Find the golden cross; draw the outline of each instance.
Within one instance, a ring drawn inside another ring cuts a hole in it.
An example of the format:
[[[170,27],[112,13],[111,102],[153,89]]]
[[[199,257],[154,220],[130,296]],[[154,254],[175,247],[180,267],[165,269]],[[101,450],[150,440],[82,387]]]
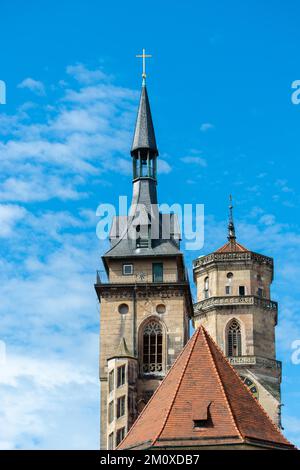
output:
[[[135,56],[138,58],[142,58],[143,60],[142,65],[143,63],[143,70],[142,74],[143,82],[146,78],[146,58],[149,58],[153,56],[145,53],[145,49],[143,49],[142,52],[143,53]]]

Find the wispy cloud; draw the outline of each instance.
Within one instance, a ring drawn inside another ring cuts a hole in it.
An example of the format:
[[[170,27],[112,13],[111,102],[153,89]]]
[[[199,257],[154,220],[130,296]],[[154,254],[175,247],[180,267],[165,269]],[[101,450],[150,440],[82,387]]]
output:
[[[18,85],[18,88],[25,89],[27,89],[41,96],[45,95],[45,88],[44,84],[40,81],[32,79],[32,78],[29,77],[25,79]]]
[[[80,81],[80,88],[76,81],[73,87],[62,88],[58,97],[49,106],[39,107],[38,120],[32,116],[36,111],[37,104],[21,109],[15,117],[2,115],[1,118],[7,137],[6,141],[0,143],[0,158],[2,167],[1,178],[0,201],[21,201],[25,202],[42,201],[53,198],[67,200],[85,196],[81,186],[87,176],[96,175],[102,172],[121,172],[125,174],[129,171],[129,160],[123,160],[122,155],[127,153],[130,145],[132,128],[136,108],[137,92],[113,85],[108,77],[100,70],[90,70],[80,64],[66,68],[68,72]],[[44,89],[43,84],[32,79],[26,79],[18,87],[29,88],[41,95]],[[116,156],[119,162],[119,168],[116,163],[112,156]],[[164,164],[163,171],[168,171],[168,165]]]
[[[202,167],[206,167],[207,165],[207,163],[205,159],[199,156],[189,155],[191,156],[186,156],[181,158],[181,161],[187,164],[193,164]]]
[[[208,132],[206,131],[211,130],[215,128],[215,127],[212,123],[206,122],[207,123],[202,123],[200,127],[200,131],[203,132]]]

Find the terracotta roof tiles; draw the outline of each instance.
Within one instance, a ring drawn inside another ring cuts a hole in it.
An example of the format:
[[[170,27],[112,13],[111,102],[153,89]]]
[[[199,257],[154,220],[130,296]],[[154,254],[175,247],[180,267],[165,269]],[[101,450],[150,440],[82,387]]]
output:
[[[136,449],[164,447],[175,447],[253,443],[268,447],[291,449],[295,447],[282,435],[280,431],[270,419],[262,407],[243,383],[236,372],[204,328],[200,327],[194,334],[181,353],[167,375],[117,449]]]

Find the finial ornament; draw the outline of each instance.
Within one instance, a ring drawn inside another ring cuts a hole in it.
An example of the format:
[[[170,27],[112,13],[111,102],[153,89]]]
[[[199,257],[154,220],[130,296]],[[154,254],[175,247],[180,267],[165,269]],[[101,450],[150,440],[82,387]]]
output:
[[[142,58],[142,85],[145,86],[146,82],[146,58],[150,58],[153,56],[151,55],[146,53],[145,49],[143,47],[142,54],[139,54],[135,56],[138,58]]]
[[[235,230],[233,218],[233,207],[232,200],[232,196],[230,193],[229,200],[229,214],[228,233],[228,240],[231,242],[235,242],[236,239]]]

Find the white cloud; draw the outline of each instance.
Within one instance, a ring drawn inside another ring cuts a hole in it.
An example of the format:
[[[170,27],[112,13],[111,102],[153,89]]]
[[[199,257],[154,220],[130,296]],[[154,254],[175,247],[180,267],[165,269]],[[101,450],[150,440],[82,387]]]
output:
[[[106,74],[101,70],[100,69],[96,70],[90,70],[86,68],[83,64],[78,64],[74,65],[68,66],[66,70],[68,74],[74,77],[79,82],[83,84],[89,84],[107,79],[108,78]]]
[[[27,89],[28,89],[33,92],[40,96],[45,95],[45,89],[44,85],[41,81],[35,80],[29,77],[25,79],[18,85],[18,88]]]
[[[158,158],[158,173],[161,174],[167,174],[171,172],[172,171],[172,167],[170,165],[167,161],[160,158]]]
[[[26,211],[23,207],[16,205],[4,204],[0,204],[0,237],[7,237],[12,235],[18,222],[23,219],[26,215]]]
[[[95,271],[98,266],[98,254],[102,249],[94,233],[93,215],[89,209],[80,209],[78,217],[66,211],[25,212],[18,206],[0,205],[0,213],[9,226],[19,221],[6,246],[6,261],[2,258],[0,262],[1,330],[0,339],[6,341],[7,363],[1,364],[0,377],[0,449],[98,448],[99,422],[98,337],[99,307],[93,287]]]
[[[211,123],[207,122],[206,123],[202,123],[200,127],[200,131],[203,132],[207,132],[209,130],[214,129],[215,126]]]
[[[98,176],[103,172],[120,172],[129,175],[131,162],[129,153],[138,95],[135,91],[113,85],[108,77],[100,71],[91,71],[80,64],[68,67],[68,73],[73,75],[82,85],[80,89],[77,82],[73,88],[55,90],[61,95],[49,105],[39,109],[39,121],[31,119],[31,112],[36,110],[36,106],[21,107],[14,117],[5,114],[0,117],[1,132],[9,137],[0,143],[0,158],[2,172],[0,178],[0,201],[24,202],[45,201],[52,199],[70,200],[85,197],[85,192],[82,188],[88,175]],[[42,83],[27,78],[19,86],[23,88],[30,87],[37,92],[43,92]],[[170,171],[166,163],[161,171]],[[129,155],[126,160],[120,155]]]
[[[261,218],[260,216],[259,222],[265,225],[270,226],[268,225],[273,225],[275,222],[275,216],[271,214],[264,214]]]
[[[205,159],[201,157],[193,155],[189,156],[186,156],[181,158],[181,162],[182,161],[187,164],[193,164],[197,165],[201,167],[206,167],[207,165],[207,163]]]

